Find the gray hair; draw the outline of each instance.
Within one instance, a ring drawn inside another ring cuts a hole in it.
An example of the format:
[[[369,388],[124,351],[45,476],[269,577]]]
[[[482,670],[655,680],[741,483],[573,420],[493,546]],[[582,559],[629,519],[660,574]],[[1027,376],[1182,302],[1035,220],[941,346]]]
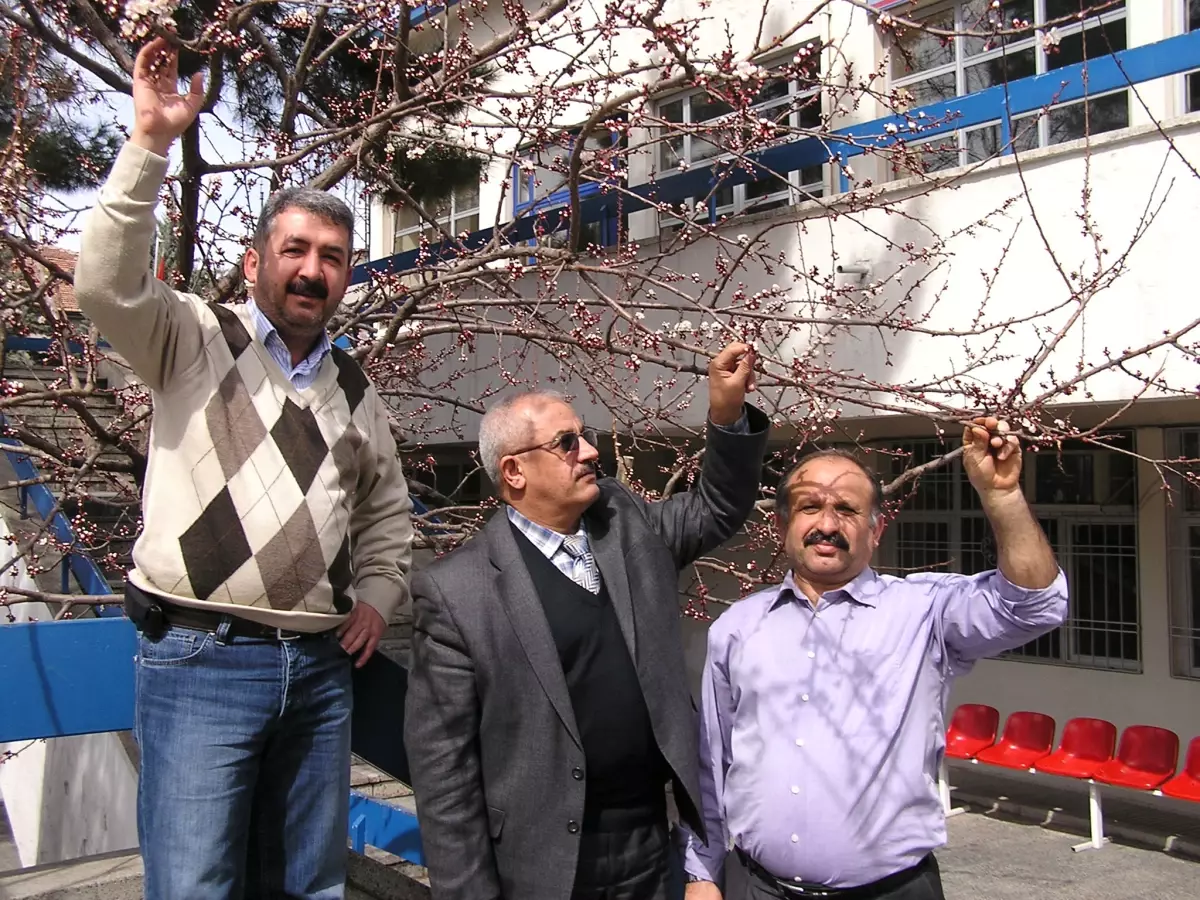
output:
[[[498,492],[502,487],[500,464],[503,457],[533,440],[533,423],[527,416],[517,414],[520,407],[538,401],[545,403],[554,402],[569,403],[562,394],[554,390],[529,389],[508,395],[485,412],[479,424],[479,452],[480,460],[488,477]]]
[[[347,262],[353,249],[354,215],[345,202],[328,192],[307,187],[289,187],[276,192],[269,197],[261,213],[252,238],[252,247],[261,253],[264,249],[276,219],[284,212],[290,209],[298,209],[316,216],[327,222],[345,230],[347,237]]]
[[[786,527],[790,518],[791,510],[791,494],[794,487],[794,476],[805,466],[812,461],[825,458],[843,459],[855,464],[871,482],[873,488],[869,520],[872,527],[876,524],[883,512],[884,503],[883,484],[875,472],[855,454],[850,451],[836,447],[830,447],[813,451],[801,457],[795,465],[785,472],[778,483],[775,500],[775,514],[781,525]]]

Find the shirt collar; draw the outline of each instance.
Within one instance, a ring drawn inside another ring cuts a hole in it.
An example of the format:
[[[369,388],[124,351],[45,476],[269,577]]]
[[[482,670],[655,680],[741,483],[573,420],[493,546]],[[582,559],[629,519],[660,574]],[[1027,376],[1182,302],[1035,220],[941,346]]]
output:
[[[875,607],[882,582],[872,568],[868,567],[854,579],[843,587],[825,593],[821,596],[830,602],[845,598],[866,606]],[[796,583],[790,569],[779,587],[777,596],[770,608],[774,608],[790,597],[808,604],[808,599]]]
[[[568,535],[558,532],[534,522],[510,505],[506,505],[507,514],[511,522],[536,544],[541,548],[547,557],[552,557],[560,548],[563,541]],[[587,543],[587,533],[585,524],[581,518],[579,529],[573,534],[583,537]]]
[[[248,297],[246,303],[258,340],[269,349],[274,345],[287,349],[275,326],[260,309],[252,297]],[[327,333],[323,329],[320,338],[304,360],[292,367],[293,371],[311,371],[320,366],[326,355],[332,352],[332,343]],[[287,356],[290,360],[290,350]]]

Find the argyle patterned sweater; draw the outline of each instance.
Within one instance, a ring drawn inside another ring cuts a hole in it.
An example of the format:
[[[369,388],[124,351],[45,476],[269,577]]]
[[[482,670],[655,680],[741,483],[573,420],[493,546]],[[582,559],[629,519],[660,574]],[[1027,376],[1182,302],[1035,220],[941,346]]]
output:
[[[173,290],[153,277],[147,267],[155,224],[153,214],[168,160],[129,144],[125,145],[84,226],[75,278],[78,304],[152,392],[154,412],[143,497],[143,529],[134,546],[131,582],[179,604],[225,611],[269,625],[303,631],[322,631],[340,624],[356,601],[368,603],[387,619],[408,600],[407,578],[411,560],[411,505],[382,400],[357,363],[337,347],[325,358],[312,386],[298,391],[258,340],[244,305],[219,306]]]

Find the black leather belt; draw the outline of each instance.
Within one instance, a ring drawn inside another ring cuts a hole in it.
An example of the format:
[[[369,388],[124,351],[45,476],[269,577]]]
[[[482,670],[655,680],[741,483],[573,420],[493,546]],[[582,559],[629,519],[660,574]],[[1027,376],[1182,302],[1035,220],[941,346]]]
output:
[[[131,582],[126,582],[124,610],[139,632],[154,641],[160,639],[167,627],[179,627],[215,633],[228,621],[226,636],[275,641],[323,638],[330,634],[329,630],[318,632],[299,632],[256,623],[247,619],[221,612],[182,606],[168,602],[158,595],[142,590]]]
[[[231,637],[238,637],[265,640],[301,640],[325,637],[328,632],[301,632],[283,629],[258,623],[234,615],[164,603],[160,601],[165,625],[169,627],[180,627],[215,633],[227,619],[229,624],[226,634]]]
[[[822,898],[826,900],[871,900],[896,890],[915,879],[936,865],[933,855],[929,854],[915,865],[868,884],[849,888],[838,888],[779,878],[762,867],[740,848],[736,847],[736,852],[742,864],[750,873],[773,889],[779,897],[792,898]]]

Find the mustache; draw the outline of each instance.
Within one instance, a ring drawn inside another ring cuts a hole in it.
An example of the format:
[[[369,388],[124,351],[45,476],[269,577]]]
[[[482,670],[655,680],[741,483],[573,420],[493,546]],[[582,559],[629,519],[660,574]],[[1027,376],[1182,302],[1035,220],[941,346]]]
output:
[[[812,546],[821,543],[829,544],[840,550],[849,551],[850,547],[848,540],[839,532],[833,532],[827,533],[817,530],[808,533],[804,539],[803,543],[805,547]]]
[[[323,279],[311,279],[303,276],[299,276],[288,284],[287,291],[292,294],[322,300],[328,299],[328,288]]]

